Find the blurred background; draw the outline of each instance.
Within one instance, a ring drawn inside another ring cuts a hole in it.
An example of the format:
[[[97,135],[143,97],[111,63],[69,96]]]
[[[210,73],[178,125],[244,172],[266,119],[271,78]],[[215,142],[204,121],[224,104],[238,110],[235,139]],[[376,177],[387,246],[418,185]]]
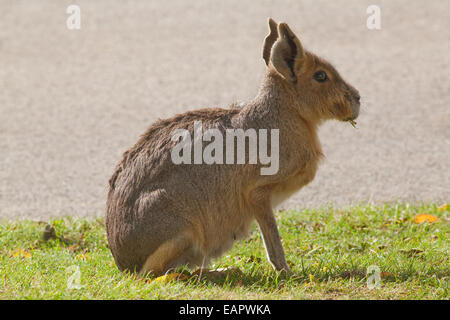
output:
[[[450,201],[450,1],[301,0],[289,1],[212,0],[132,1],[90,0],[82,1],[42,0],[38,1],[0,0],[0,218],[22,218],[43,219],[60,215],[99,216],[104,215],[108,180],[121,156],[155,120],[189,110],[205,107],[226,107],[232,102],[249,100],[256,95],[265,67],[261,54],[263,40],[267,33],[267,18],[272,17],[278,22],[287,22],[307,49],[329,60],[347,81],[359,89],[363,100],[357,130],[347,123],[329,122],[323,125],[319,133],[326,157],[314,181],[284,204],[283,208],[323,207],[330,204],[341,207],[361,202],[410,201]],[[68,30],[66,7],[76,3],[81,9],[81,30]],[[369,30],[366,25],[368,5],[377,4],[381,10],[381,30]]]

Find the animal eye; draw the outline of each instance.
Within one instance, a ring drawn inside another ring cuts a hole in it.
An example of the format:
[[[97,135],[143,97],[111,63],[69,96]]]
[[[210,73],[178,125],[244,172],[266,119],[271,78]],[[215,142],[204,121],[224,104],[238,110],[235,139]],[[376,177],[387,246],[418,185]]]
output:
[[[327,80],[328,78],[327,74],[323,71],[318,71],[313,75],[315,76],[313,76],[315,80],[319,82],[323,82]]]

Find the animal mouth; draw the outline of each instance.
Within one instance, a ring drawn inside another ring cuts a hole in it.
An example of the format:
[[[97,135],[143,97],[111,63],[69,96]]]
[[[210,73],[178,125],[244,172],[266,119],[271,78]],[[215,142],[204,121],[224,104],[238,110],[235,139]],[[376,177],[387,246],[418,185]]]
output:
[[[345,119],[342,121],[348,122],[354,127],[356,128],[356,124],[357,124],[355,120],[358,116],[359,114],[359,110],[355,112],[354,113],[352,116]]]
[[[356,124],[357,124],[355,120],[359,115],[359,104],[355,111],[355,108],[352,108],[352,112],[353,111],[351,116],[344,119],[345,122],[349,122],[352,126],[356,128]]]
[[[355,119],[358,118],[360,109],[360,103],[359,96],[353,101],[352,102],[352,108],[351,106],[352,111],[352,115],[344,120],[344,121],[348,122],[354,127],[356,127],[356,123]]]
[[[356,123],[357,125],[356,121],[353,120],[355,119],[349,119],[351,120],[347,120],[355,129],[356,127]]]

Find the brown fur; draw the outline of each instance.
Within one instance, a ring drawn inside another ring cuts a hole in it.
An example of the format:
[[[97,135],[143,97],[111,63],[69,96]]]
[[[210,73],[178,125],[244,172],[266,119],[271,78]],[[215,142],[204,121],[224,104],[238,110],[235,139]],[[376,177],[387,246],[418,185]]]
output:
[[[316,128],[326,119],[347,120],[357,118],[359,111],[359,95],[356,89],[344,82],[332,65],[311,53],[304,50],[299,40],[285,23],[278,24],[269,19],[270,35],[266,38],[263,49],[263,56],[267,65],[266,73],[257,96],[241,108],[233,105],[228,109],[206,109],[179,114],[170,119],[158,121],[147,130],[133,147],[124,154],[111,179],[107,202],[106,225],[109,244],[117,265],[122,270],[159,275],[174,267],[185,264],[206,266],[210,259],[218,257],[231,247],[233,242],[247,235],[252,221],[256,220],[260,227],[269,259],[276,270],[289,270],[285,258],[272,208],[313,180],[322,154]],[[189,129],[192,135],[194,120],[201,120],[204,128],[219,128],[223,133],[226,128],[280,129],[279,144],[280,148],[279,169],[275,175],[260,175],[261,164],[228,165],[224,164],[176,165],[171,162],[170,153],[175,143],[171,139],[174,130],[180,128]],[[312,77],[319,70],[325,71],[330,79],[321,84]]]

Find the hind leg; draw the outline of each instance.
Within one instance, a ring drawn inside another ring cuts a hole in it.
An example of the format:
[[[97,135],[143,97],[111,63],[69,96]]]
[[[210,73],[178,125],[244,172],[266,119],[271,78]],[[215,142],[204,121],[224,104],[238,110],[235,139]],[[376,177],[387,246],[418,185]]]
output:
[[[192,245],[191,238],[184,234],[172,239],[168,240],[162,244],[149,256],[147,258],[144,264],[139,273],[140,275],[151,274],[155,276],[159,276],[165,274],[168,270],[177,266],[173,263],[179,261],[179,265],[181,265],[186,252],[189,252]]]
[[[195,243],[191,242],[190,246],[185,249],[180,255],[171,261],[168,265],[169,268],[175,268],[179,266],[185,265],[191,269],[194,267],[199,266],[205,269],[209,264],[209,258],[203,254],[203,253],[200,249]]]

